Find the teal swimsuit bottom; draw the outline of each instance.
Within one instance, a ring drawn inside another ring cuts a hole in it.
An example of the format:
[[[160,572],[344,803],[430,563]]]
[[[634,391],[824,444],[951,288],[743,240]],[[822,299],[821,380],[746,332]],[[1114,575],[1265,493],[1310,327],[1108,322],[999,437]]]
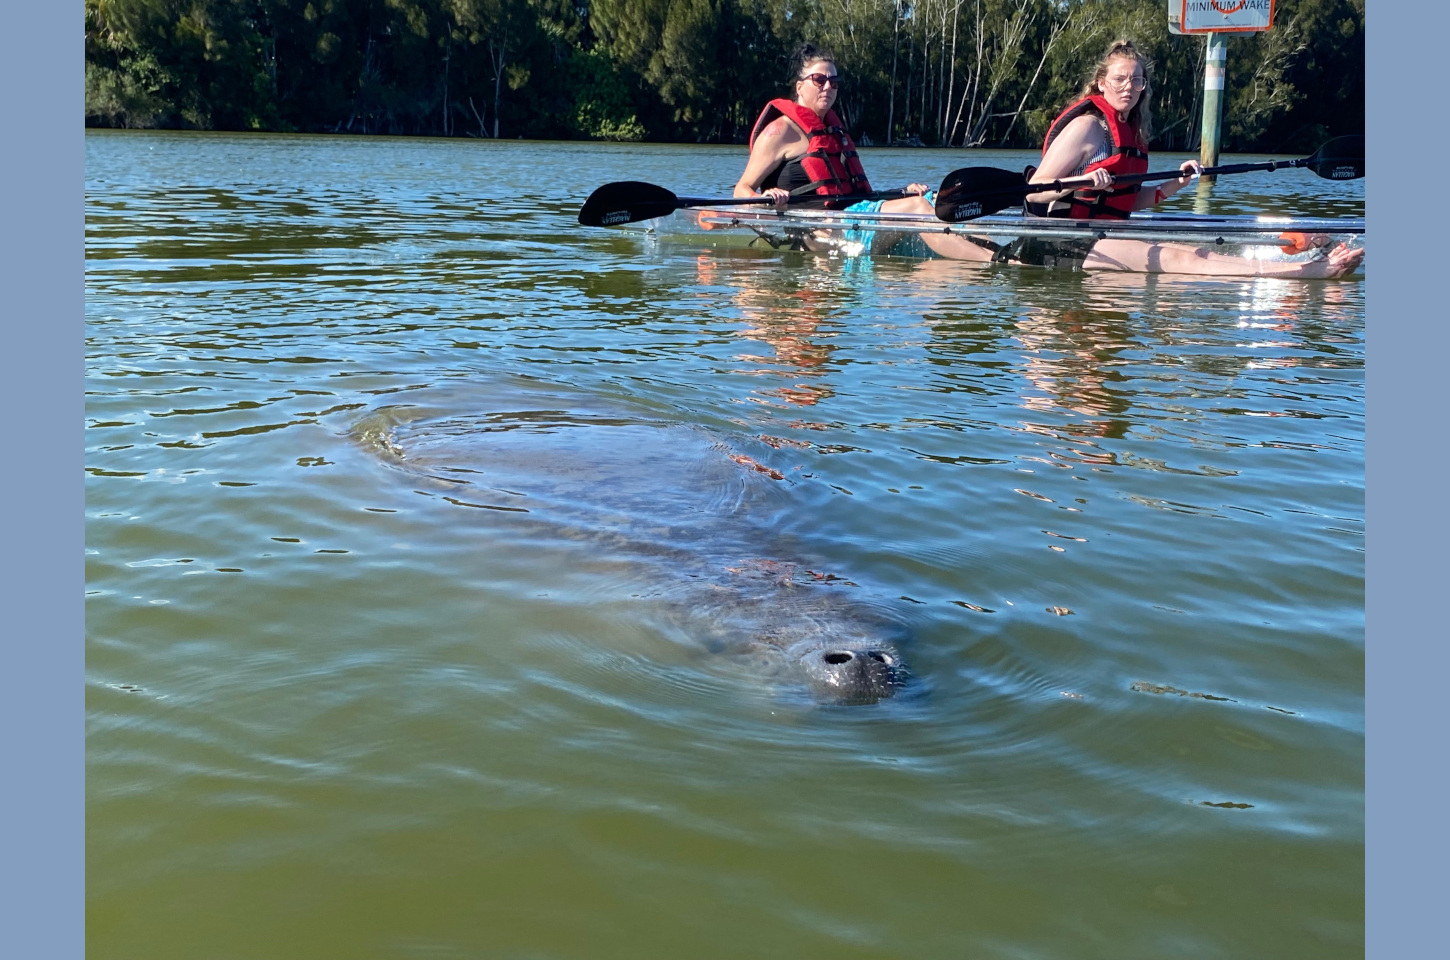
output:
[[[843,235],[845,240],[861,243],[869,254],[876,230],[868,228],[853,229],[845,230]],[[886,200],[880,199],[859,202],[845,208],[843,212],[854,213],[879,213]],[[934,206],[936,194],[935,190],[928,190],[924,196],[928,203]]]

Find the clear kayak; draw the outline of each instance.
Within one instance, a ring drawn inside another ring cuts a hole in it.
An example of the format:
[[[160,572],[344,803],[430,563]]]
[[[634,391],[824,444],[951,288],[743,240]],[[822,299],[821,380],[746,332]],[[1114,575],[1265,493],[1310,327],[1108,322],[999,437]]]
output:
[[[1345,217],[1332,218],[1156,213],[1138,213],[1124,220],[1062,220],[1001,213],[959,223],[947,223],[929,215],[789,209],[783,211],[738,209],[722,210],[703,209],[690,212],[702,229],[746,230],[776,247],[826,246],[848,256],[864,253],[874,232],[906,235],[932,233],[957,235],[1002,249],[1023,238],[1063,241],[1094,241],[1108,238],[1191,245],[1256,259],[1310,258],[1321,255],[1331,246],[1347,242],[1362,246],[1365,218]],[[919,243],[905,252],[923,252]]]

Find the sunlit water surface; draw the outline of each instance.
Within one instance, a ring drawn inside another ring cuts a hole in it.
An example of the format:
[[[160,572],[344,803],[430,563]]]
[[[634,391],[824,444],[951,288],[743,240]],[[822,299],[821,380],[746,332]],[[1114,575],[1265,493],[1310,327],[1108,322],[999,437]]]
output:
[[[1349,958],[1363,953],[1363,283],[1107,276],[898,258],[820,259],[677,229],[584,230],[573,218],[588,189],[610,179],[643,179],[689,194],[726,194],[744,159],[741,148],[107,133],[86,140],[87,951],[100,958],[640,957]],[[767,641],[806,622],[815,630],[881,630],[910,663],[902,695],[872,706],[819,706]],[[1363,214],[1363,186],[1284,171],[1222,180],[1215,210]],[[928,180],[968,163],[1021,168],[1028,154],[872,150],[864,156],[877,185]]]

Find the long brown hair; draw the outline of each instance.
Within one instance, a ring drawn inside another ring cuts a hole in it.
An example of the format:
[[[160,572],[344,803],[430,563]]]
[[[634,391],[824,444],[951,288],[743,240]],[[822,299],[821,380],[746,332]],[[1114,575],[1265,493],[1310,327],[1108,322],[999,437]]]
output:
[[[1151,114],[1152,83],[1151,78],[1151,63],[1136,47],[1131,40],[1122,39],[1113,43],[1097,64],[1093,74],[1083,86],[1078,99],[1103,93],[1101,85],[1105,79],[1110,61],[1118,58],[1131,59],[1142,66],[1145,86],[1137,102],[1127,117],[1128,124],[1136,128],[1143,143],[1147,143],[1152,133]]]

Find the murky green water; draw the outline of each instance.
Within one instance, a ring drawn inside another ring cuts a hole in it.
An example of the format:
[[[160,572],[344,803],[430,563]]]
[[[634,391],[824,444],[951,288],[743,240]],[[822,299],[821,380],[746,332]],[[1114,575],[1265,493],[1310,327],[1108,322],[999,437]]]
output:
[[[585,193],[608,179],[643,179],[695,194],[727,193],[743,158],[740,149],[96,133],[87,137],[87,940],[94,958],[641,957],[1339,958],[1363,955],[1363,282],[1221,281],[1095,276],[908,259],[822,260],[674,232],[582,230],[573,217]],[[873,706],[821,707],[760,643],[807,621],[817,630],[878,630],[898,644],[911,672],[902,696]],[[1223,180],[1214,197],[1222,210],[1362,214],[1363,183],[1334,184],[1293,171]],[[933,180],[968,162],[1020,168],[1027,155],[868,150],[873,181]]]

